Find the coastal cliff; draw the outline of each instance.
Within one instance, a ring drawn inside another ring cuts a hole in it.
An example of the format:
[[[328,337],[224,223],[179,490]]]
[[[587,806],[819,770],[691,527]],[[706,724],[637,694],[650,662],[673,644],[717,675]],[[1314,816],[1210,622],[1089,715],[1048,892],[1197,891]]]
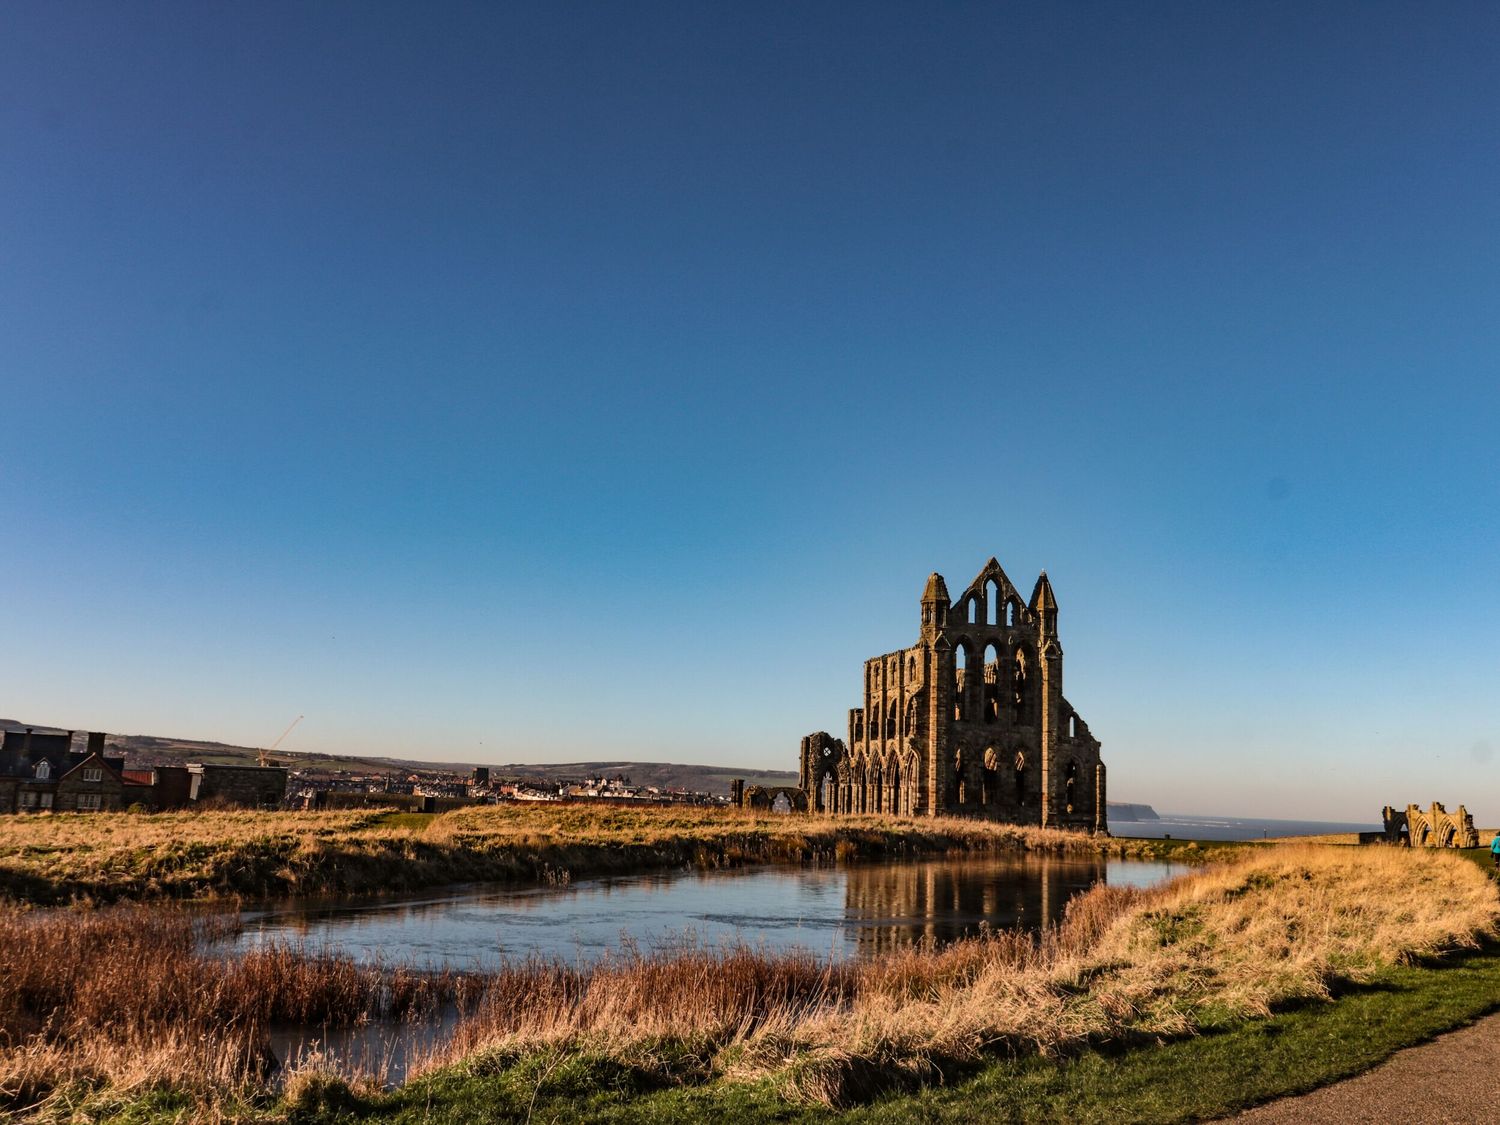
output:
[[[1155,821],[1159,819],[1158,815],[1150,805],[1141,804],[1107,802],[1107,812],[1110,820],[1129,821]]]

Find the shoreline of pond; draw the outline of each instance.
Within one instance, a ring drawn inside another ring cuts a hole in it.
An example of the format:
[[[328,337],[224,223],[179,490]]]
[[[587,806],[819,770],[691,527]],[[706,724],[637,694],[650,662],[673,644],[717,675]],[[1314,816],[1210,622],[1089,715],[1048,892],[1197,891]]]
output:
[[[398,893],[476,884],[545,885],[585,878],[676,870],[899,860],[974,854],[1049,854],[1205,862],[1244,845],[1097,836],[966,819],[906,820],[876,817],[779,817],[718,810],[688,814],[635,809],[511,810],[496,806],[436,815],[424,824],[388,820],[384,814],[226,813],[152,814],[73,814],[35,822],[36,838],[9,843],[0,825],[0,898],[38,905],[132,901],[267,901],[312,894]],[[82,829],[97,826],[98,838]]]

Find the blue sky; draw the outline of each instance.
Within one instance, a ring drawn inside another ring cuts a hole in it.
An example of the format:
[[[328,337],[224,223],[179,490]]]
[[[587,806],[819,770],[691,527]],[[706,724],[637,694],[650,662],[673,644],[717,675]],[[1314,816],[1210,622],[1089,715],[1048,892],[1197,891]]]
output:
[[[994,554],[1024,591],[1045,567],[1060,600],[1068,694],[1104,742],[1113,795],[1169,809],[1370,820],[1384,802],[1466,801],[1483,822],[1500,823],[1498,423],[1500,419],[1500,8],[1483,4],[1130,5],[9,5],[0,16],[0,509],[6,644],[0,647],[0,714],[35,722],[263,744],[305,713],[289,747],[489,762],[629,758],[791,768],[801,734],[842,728],[864,658],[912,643],[924,576],[937,568],[957,590]]]

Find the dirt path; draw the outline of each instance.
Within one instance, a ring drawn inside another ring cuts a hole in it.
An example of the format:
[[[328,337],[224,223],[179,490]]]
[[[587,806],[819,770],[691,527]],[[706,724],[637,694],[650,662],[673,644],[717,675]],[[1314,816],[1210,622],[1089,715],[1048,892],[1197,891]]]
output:
[[[1470,1027],[1440,1036],[1429,1043],[1403,1050],[1364,1074],[1304,1095],[1283,1098],[1238,1115],[1230,1120],[1248,1125],[1313,1125],[1317,1123],[1400,1122],[1404,1125],[1435,1125],[1439,1123],[1469,1123],[1500,1118],[1500,1013],[1483,1018]]]

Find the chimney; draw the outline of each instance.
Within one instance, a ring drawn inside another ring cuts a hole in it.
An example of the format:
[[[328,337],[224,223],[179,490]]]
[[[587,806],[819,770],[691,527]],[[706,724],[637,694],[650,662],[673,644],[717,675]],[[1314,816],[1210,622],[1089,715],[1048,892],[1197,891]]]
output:
[[[31,747],[31,737],[33,732],[33,728],[28,726],[25,731],[22,750],[23,754],[29,758]]]
[[[102,756],[104,751],[104,744],[106,736],[104,732],[89,732],[87,739],[87,748],[86,752],[91,755],[96,753]]]

